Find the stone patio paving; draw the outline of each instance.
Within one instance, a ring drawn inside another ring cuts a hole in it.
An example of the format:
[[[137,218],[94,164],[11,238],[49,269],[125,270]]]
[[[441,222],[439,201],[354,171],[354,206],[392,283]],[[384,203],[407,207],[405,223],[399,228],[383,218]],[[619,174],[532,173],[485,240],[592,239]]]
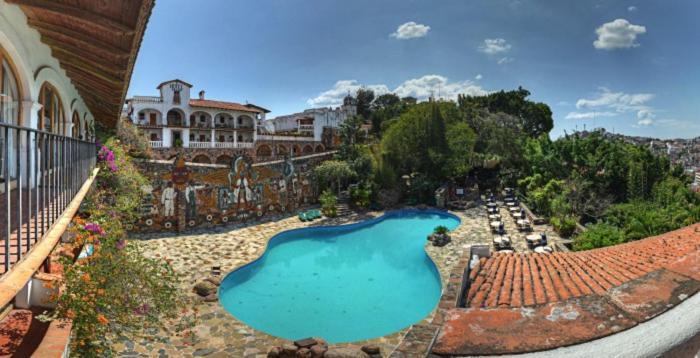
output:
[[[379,216],[382,212],[369,212],[360,214],[355,213],[339,218],[302,222],[295,216],[273,218],[269,221],[245,225],[240,224],[231,226],[200,229],[182,234],[148,234],[133,236],[133,240],[139,240],[147,255],[168,258],[176,271],[182,275],[181,289],[196,302],[198,312],[195,328],[195,339],[186,339],[170,331],[149,332],[151,339],[116,342],[113,347],[123,357],[151,356],[166,357],[197,356],[220,357],[265,357],[270,346],[282,345],[285,341],[255,330],[232,317],[218,302],[203,302],[191,291],[195,283],[210,275],[212,266],[221,266],[222,277],[234,269],[254,260],[263,254],[268,240],[276,234],[286,230],[310,226],[347,224]],[[453,213],[461,219],[460,225],[451,233],[452,243],[440,248],[427,245],[426,250],[436,263],[440,273],[444,288],[449,278],[450,271],[463,255],[464,251],[474,244],[491,244],[492,239],[484,206],[481,206]],[[394,334],[362,342],[356,342],[346,346],[359,347],[364,344],[375,344],[380,346],[384,356],[388,356],[399,344],[408,330],[408,328]],[[419,323],[429,323],[434,312]]]

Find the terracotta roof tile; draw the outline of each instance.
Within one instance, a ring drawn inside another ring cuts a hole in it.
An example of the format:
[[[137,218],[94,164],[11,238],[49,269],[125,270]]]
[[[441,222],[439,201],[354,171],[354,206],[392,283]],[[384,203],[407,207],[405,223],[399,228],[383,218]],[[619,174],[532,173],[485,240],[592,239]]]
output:
[[[581,252],[558,252],[550,254],[523,253],[495,254],[475,266],[469,276],[469,289],[466,295],[466,308],[452,308],[441,316],[442,327],[431,352],[438,355],[469,355],[515,353],[538,351],[587,341],[626,329],[660,314],[700,291],[700,223],[673,232],[617,246]]]
[[[247,105],[231,102],[229,102],[210,100],[190,99],[190,106],[195,107],[212,108],[217,109],[239,111],[254,113],[261,113],[265,112],[260,107],[252,105]]]

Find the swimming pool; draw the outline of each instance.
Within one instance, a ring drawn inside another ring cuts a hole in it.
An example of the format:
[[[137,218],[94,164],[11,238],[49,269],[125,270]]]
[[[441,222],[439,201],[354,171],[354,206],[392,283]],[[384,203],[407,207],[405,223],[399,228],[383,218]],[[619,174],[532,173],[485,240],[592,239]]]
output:
[[[436,266],[424,251],[427,236],[440,224],[452,229],[459,225],[459,219],[451,214],[435,211],[414,211],[404,210],[385,214],[381,217],[350,225],[308,228],[285,231],[272,238],[264,255],[259,259],[230,273],[222,282],[219,293],[220,302],[233,316],[257,330],[286,339],[297,339],[311,336],[322,337],[332,343],[348,342],[368,339],[390,334],[419,321],[432,311],[438,302],[441,294],[440,278]]]

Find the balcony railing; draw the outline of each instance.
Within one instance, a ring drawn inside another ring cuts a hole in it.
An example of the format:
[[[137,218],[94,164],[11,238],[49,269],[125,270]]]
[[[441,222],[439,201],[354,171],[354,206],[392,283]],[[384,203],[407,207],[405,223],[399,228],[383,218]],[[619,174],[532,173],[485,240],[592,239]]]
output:
[[[271,140],[280,141],[314,141],[314,137],[312,136],[301,136],[279,135],[270,135],[258,134],[257,139],[260,140],[268,140],[273,141]]]
[[[252,148],[254,143],[250,142],[213,142],[215,143],[209,142],[205,142],[189,141],[189,148]]]
[[[161,141],[149,141],[148,143],[151,148],[159,148],[163,147],[163,142]]]
[[[131,99],[133,103],[162,103],[163,99],[161,97],[153,96],[135,96]]]
[[[64,211],[89,176],[95,165],[96,155],[96,147],[94,143],[23,127],[0,123],[0,244],[0,275],[8,272],[37,242],[41,240]]]

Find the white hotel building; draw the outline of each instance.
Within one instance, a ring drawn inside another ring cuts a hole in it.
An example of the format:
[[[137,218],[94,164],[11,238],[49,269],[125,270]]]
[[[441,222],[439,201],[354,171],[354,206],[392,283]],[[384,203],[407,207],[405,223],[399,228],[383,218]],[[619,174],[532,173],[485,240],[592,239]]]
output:
[[[265,119],[265,115],[269,111],[261,107],[250,104],[243,104],[205,99],[205,93],[202,89],[197,98],[191,98],[192,85],[179,79],[162,82],[157,88],[160,92],[160,96],[135,96],[127,100],[127,115],[143,132],[149,140],[151,147],[160,148],[182,147],[187,148],[252,148],[256,139],[258,122]]]

